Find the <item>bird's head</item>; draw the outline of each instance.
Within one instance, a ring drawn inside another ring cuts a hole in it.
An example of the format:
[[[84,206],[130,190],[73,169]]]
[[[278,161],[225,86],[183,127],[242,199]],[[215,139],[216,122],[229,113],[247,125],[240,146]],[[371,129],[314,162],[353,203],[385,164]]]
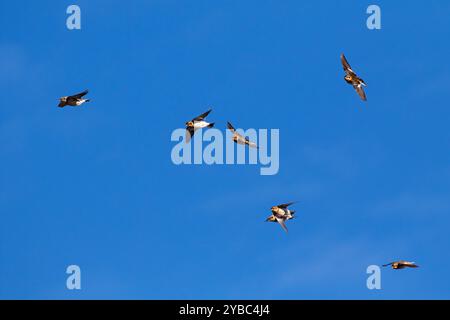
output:
[[[186,121],[186,126],[189,127],[193,127],[194,125],[193,121],[188,121],[187,123]]]

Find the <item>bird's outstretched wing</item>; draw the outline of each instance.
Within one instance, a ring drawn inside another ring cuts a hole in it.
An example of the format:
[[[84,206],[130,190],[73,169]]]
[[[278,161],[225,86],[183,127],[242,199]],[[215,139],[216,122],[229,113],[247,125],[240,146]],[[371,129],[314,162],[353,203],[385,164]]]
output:
[[[350,72],[354,74],[354,72],[351,68],[351,67],[346,58],[344,54],[341,54],[341,62],[343,66],[344,71],[346,72]]]
[[[276,206],[283,209],[285,209],[291,205],[295,203],[296,202],[291,202],[287,203],[278,205]]]
[[[205,119],[212,110],[213,109],[209,109],[209,110],[202,114],[194,118],[192,121],[201,121]]]
[[[420,267],[416,264],[415,263],[415,262],[402,261],[401,264],[402,264],[409,267],[414,268]]]
[[[256,143],[255,143],[251,141],[246,137],[245,139],[248,146],[254,148],[259,149],[259,148]]]
[[[360,97],[363,101],[367,101],[366,95],[364,90],[361,84],[357,85],[354,85],[354,88]]]
[[[278,223],[279,223],[281,227],[285,230],[286,233],[288,233],[288,230],[283,219],[276,218]]]
[[[77,99],[81,98],[89,92],[90,91],[86,90],[82,92],[74,95],[70,96],[70,98]]]
[[[235,129],[230,122],[227,122],[227,127],[231,132],[235,133]]]

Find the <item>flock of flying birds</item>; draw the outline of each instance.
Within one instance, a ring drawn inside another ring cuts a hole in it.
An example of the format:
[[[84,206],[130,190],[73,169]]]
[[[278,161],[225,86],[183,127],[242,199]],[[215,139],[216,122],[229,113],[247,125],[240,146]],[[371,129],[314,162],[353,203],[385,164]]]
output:
[[[367,98],[364,89],[366,87],[366,83],[353,71],[344,54],[341,54],[341,61],[345,74],[344,79],[348,84],[352,86],[362,100],[367,102]],[[290,220],[294,218],[295,211],[287,208],[296,202],[288,202],[290,203],[281,204],[271,207],[271,215],[265,220],[268,222],[276,222],[282,227],[285,232],[289,232],[286,226],[286,221]],[[206,121],[206,118],[213,109],[209,109],[209,110],[185,123],[186,127],[186,134],[185,141],[187,144],[198,129],[209,128],[214,127],[214,123],[210,123]],[[82,105],[90,100],[83,97],[88,93],[88,89],[84,91],[74,95],[61,97],[58,107],[72,106],[77,107]],[[242,145],[246,145],[253,148],[258,148],[257,144],[251,141],[247,138],[238,133],[230,122],[227,122],[227,128],[233,133],[232,140],[236,143]],[[394,269],[415,268],[419,266],[413,262],[399,260],[383,265],[383,267],[390,266]]]

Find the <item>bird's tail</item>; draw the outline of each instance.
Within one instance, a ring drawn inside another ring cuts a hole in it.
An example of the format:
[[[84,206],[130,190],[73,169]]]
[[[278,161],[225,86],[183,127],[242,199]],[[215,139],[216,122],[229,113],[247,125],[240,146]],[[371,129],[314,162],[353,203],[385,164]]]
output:
[[[210,128],[214,127],[214,124],[216,123],[211,123],[206,127]]]
[[[90,99],[86,99],[85,102],[90,102],[92,100]]]

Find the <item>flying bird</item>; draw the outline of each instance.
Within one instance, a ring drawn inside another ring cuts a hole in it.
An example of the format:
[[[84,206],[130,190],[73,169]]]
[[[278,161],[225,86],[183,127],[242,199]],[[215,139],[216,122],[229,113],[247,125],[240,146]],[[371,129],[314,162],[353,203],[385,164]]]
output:
[[[341,60],[344,70],[346,74],[344,78],[347,83],[353,86],[353,87],[363,101],[367,101],[366,95],[364,90],[363,87],[367,85],[366,84],[363,79],[359,78],[354,71],[353,71],[344,54],[341,54]]]
[[[283,229],[287,232],[288,232],[285,222],[294,218],[295,211],[293,210],[288,209],[289,206],[295,203],[296,202],[289,202],[291,203],[282,204],[275,206],[271,207],[272,215],[267,218],[265,222],[278,222]]]
[[[205,121],[205,119],[212,110],[212,108],[204,113],[194,118],[190,121],[186,122],[186,135],[185,142],[188,143],[196,131],[197,130],[203,128],[212,128],[214,125],[214,123],[209,123]]]
[[[401,261],[397,261],[393,262],[383,265],[383,267],[391,266],[393,270],[394,269],[398,269],[411,268],[418,268],[419,266],[414,263],[416,262],[411,262],[400,260]]]
[[[74,95],[61,97],[59,100],[60,100],[58,107],[73,106],[81,106],[83,103],[88,102],[91,100],[89,99],[83,99],[83,98],[88,92],[88,90],[86,90],[82,92]]]
[[[230,122],[227,122],[227,127],[233,134],[232,139],[235,143],[243,145],[247,145],[250,147],[257,148],[259,147],[255,144],[257,143],[252,142],[246,137],[243,136],[237,132]]]

